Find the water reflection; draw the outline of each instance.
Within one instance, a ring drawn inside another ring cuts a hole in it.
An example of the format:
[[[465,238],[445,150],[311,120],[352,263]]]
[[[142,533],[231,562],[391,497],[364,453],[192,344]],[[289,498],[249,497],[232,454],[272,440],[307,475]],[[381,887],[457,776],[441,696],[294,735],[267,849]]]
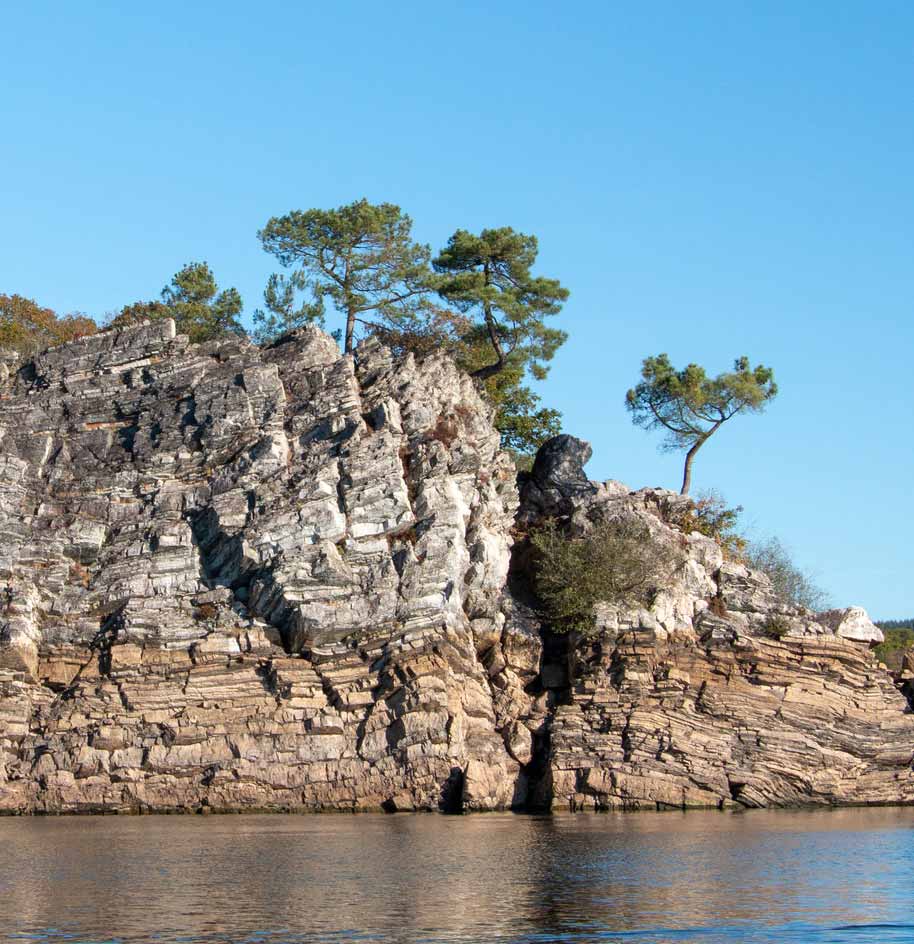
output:
[[[828,941],[913,941],[914,809],[809,812],[567,815],[553,817],[485,816],[287,816],[0,819],[0,937],[8,941],[230,942],[458,942],[637,941],[641,942]]]

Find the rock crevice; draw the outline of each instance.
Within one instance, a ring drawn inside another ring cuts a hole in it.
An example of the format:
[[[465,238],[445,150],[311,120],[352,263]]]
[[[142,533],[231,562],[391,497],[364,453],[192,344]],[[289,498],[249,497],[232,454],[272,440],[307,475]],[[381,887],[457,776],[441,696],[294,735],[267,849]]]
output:
[[[677,531],[661,514],[676,496],[587,481],[582,468],[590,447],[568,436],[548,443],[521,490],[474,384],[444,356],[398,358],[372,340],[345,357],[322,331],[306,328],[263,350],[237,338],[193,346],[167,321],[97,335],[45,351],[26,363],[0,353],[0,812],[282,809],[483,810],[512,807],[612,807],[911,801],[912,720],[906,702],[870,654],[871,624],[860,610],[811,615],[779,606],[764,578],[723,559],[714,541]],[[604,516],[637,515],[658,539],[682,546],[683,565],[648,610],[601,609],[597,636],[572,648],[542,625],[524,582],[524,531],[549,515],[582,533]],[[787,631],[778,640],[765,633],[772,614]]]

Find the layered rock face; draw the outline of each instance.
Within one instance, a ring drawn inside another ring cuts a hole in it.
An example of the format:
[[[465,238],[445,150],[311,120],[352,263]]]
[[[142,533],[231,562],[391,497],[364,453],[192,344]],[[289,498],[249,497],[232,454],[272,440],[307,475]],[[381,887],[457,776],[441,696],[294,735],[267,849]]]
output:
[[[472,383],[443,358],[394,363],[386,350],[368,344],[356,358],[341,357],[334,341],[318,330],[306,330],[265,351],[237,339],[191,347],[169,321],[97,336],[50,350],[4,376],[0,448],[0,808],[7,810],[266,808],[501,808],[523,798],[519,763],[509,752],[496,701],[521,684],[508,662],[531,674],[539,668],[536,641],[512,646],[497,691],[476,654],[476,637],[501,650],[504,627],[498,601],[509,563],[509,534],[516,503],[514,472]]]
[[[169,321],[99,335],[49,350],[26,364],[0,355],[0,812],[40,812],[229,809],[487,809],[528,806],[616,807],[914,801],[914,723],[906,702],[868,651],[874,630],[862,611],[833,611],[818,617],[779,605],[764,577],[724,560],[714,541],[676,528],[676,495],[587,482],[587,444],[563,436],[544,447],[518,501],[514,469],[471,382],[444,357],[398,359],[372,341],[350,357],[320,330],[306,329],[265,350],[238,339],[190,346]],[[681,556],[649,609],[601,608],[597,635],[577,646],[541,625],[526,593],[524,532],[549,515],[581,534],[600,520],[634,516]]]
[[[624,809],[739,805],[753,807],[807,803],[914,803],[914,714],[868,646],[883,637],[859,606],[815,615],[778,601],[766,576],[724,558],[716,542],[696,532],[684,534],[678,527],[686,500],[669,491],[647,490],[632,493],[619,483],[588,483],[578,464],[590,456],[585,443],[554,441],[538,458],[533,477],[525,489],[521,517],[532,523],[545,515],[565,517],[570,534],[585,535],[598,521],[638,521],[656,544],[678,554],[679,564],[648,608],[601,606],[594,637],[579,643],[576,654],[558,654],[545,681],[556,686],[556,706],[549,720],[548,760],[537,798],[543,803],[564,801],[571,808]]]

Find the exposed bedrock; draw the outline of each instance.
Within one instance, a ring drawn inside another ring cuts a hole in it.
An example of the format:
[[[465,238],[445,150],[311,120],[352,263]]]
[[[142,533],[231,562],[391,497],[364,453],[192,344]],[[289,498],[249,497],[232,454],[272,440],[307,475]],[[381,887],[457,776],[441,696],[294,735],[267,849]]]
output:
[[[914,723],[905,699],[869,652],[874,629],[863,611],[833,611],[818,617],[777,604],[764,577],[723,560],[715,542],[665,524],[673,494],[588,482],[582,468],[590,447],[568,436],[547,443],[518,499],[514,468],[471,381],[442,356],[398,359],[372,341],[350,357],[317,329],[306,329],[265,350],[238,339],[192,346],[168,321],[101,334],[46,351],[25,364],[0,351],[0,812],[195,809],[490,809],[531,805],[612,807],[914,801]],[[582,532],[605,516],[637,516],[682,551],[682,564],[648,610],[601,609],[597,637],[576,648],[541,625],[526,589],[524,531],[547,514]],[[771,638],[772,616],[787,635]]]
[[[531,801],[574,808],[621,809],[914,802],[914,720],[906,699],[869,649],[883,635],[859,606],[817,614],[779,602],[766,576],[725,558],[715,541],[698,533],[684,534],[666,522],[682,520],[676,509],[686,500],[673,492],[651,489],[632,492],[614,481],[583,488],[573,457],[587,458],[586,444],[571,440],[560,463],[555,456],[524,485],[521,517],[531,521],[564,505],[568,532],[582,536],[598,522],[636,518],[650,531],[651,539],[680,553],[681,563],[647,609],[601,606],[592,640],[553,639],[540,674],[555,703],[547,722],[548,760]]]

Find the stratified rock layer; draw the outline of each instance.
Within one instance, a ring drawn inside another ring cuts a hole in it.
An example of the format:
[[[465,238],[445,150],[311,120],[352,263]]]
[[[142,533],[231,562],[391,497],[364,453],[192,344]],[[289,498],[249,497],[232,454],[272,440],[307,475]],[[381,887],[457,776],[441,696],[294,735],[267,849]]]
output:
[[[494,688],[475,651],[476,633],[501,648],[504,621],[497,604],[509,563],[509,531],[516,503],[513,471],[471,382],[443,358],[394,363],[386,349],[366,345],[356,359],[341,356],[333,340],[317,330],[307,330],[264,352],[238,339],[191,347],[169,321],[97,336],[48,351],[4,381],[0,443],[0,587],[4,593],[0,641],[0,808],[11,810],[213,808],[492,808],[514,803],[523,779],[497,725]]]
[[[514,471],[472,383],[444,357],[398,359],[371,341],[350,358],[319,330],[306,329],[265,350],[236,339],[191,346],[168,321],[98,335],[49,350],[26,364],[0,353],[0,812],[199,809],[490,809],[522,805],[625,806],[914,801],[911,767],[914,725],[905,700],[870,654],[871,623],[856,609],[814,616],[778,605],[764,577],[724,561],[715,542],[677,530],[674,495],[586,481],[587,444],[562,436],[544,448],[518,502]],[[636,516],[681,553],[680,565],[647,610],[600,609],[598,636],[576,649],[541,625],[524,592],[526,547],[520,540],[509,579],[513,538],[547,515],[562,518],[571,532],[583,532],[603,517]]]
[[[530,523],[565,506],[568,533],[584,535],[599,521],[637,519],[656,543],[681,555],[678,568],[656,595],[650,609],[600,606],[595,636],[578,642],[576,652],[561,646],[544,681],[554,687],[557,704],[548,721],[548,759],[537,797],[541,803],[563,803],[571,808],[624,809],[741,805],[750,807],[810,803],[914,803],[914,714],[868,646],[883,636],[859,607],[814,614],[778,601],[766,576],[724,558],[716,542],[698,533],[685,534],[678,528],[687,500],[667,491],[648,490],[632,493],[615,481],[584,489],[569,457],[585,456],[579,442],[571,440],[563,451],[555,440],[550,452],[564,451],[572,470],[566,477],[553,457],[547,468],[539,462],[525,488],[521,517]]]

